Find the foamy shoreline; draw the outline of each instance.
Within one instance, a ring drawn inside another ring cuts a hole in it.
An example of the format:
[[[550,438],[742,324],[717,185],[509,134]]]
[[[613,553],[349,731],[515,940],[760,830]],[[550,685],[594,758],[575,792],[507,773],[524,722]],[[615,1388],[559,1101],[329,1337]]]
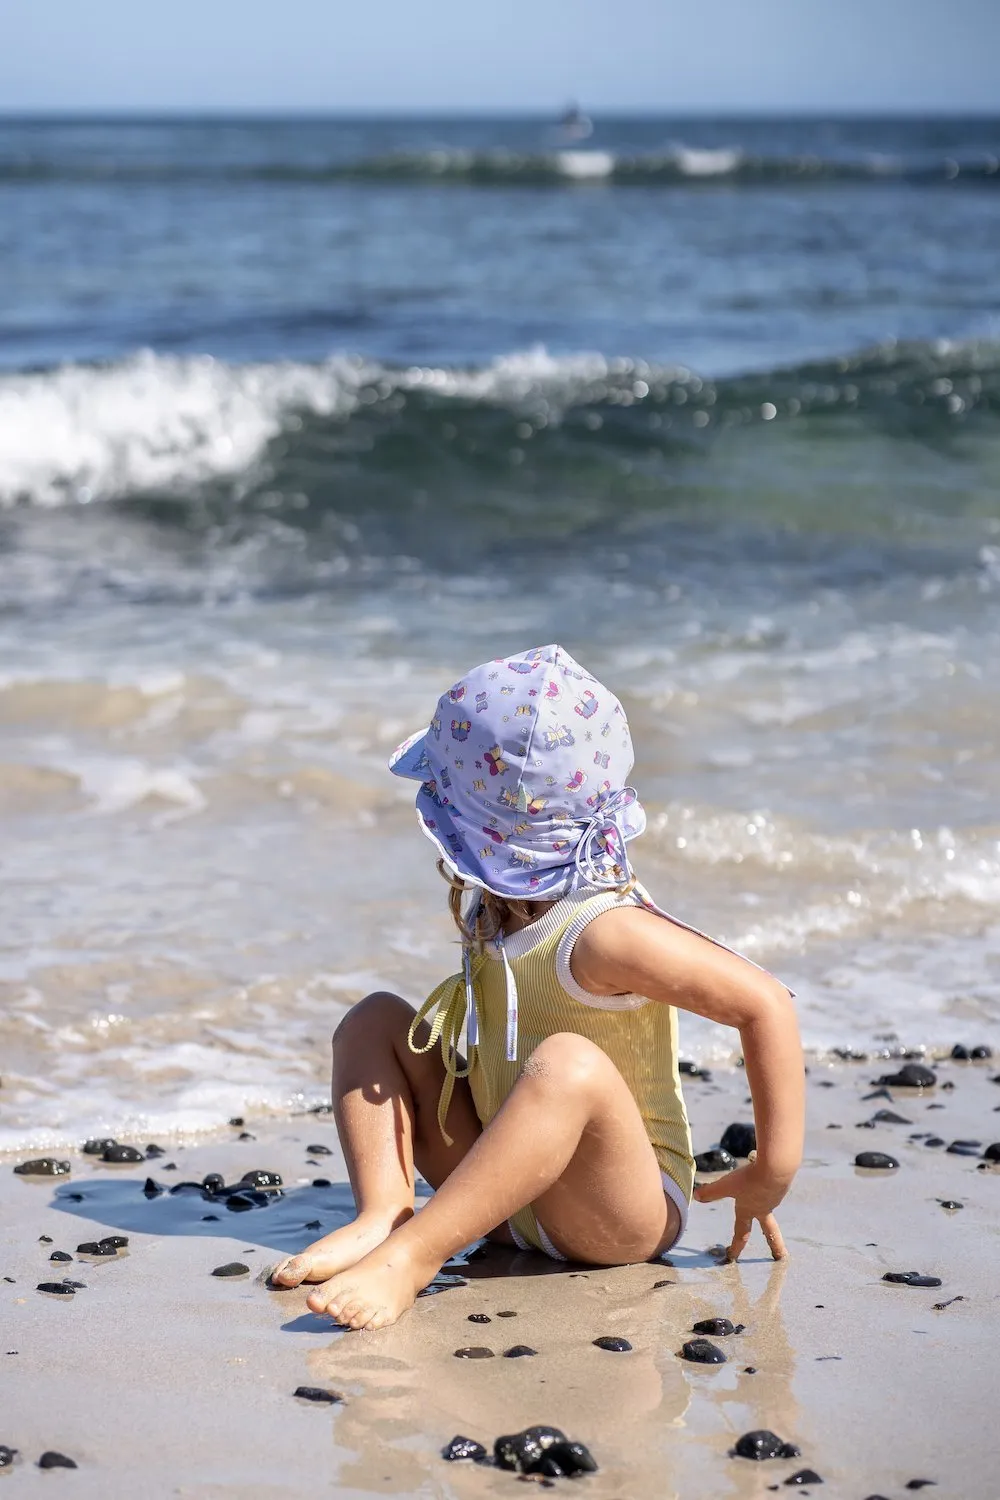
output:
[[[1000,1297],[995,1286],[1000,1219],[1000,1170],[908,1137],[933,1130],[944,1142],[1000,1138],[1000,1096],[995,1063],[942,1063],[936,1089],[865,1101],[884,1063],[812,1068],[806,1161],[780,1220],[793,1257],[785,1267],[771,1264],[759,1239],[739,1267],[718,1266],[706,1248],[728,1236],[731,1208],[697,1206],[671,1267],[561,1268],[536,1258],[492,1253],[467,1268],[468,1284],[422,1300],[395,1328],[376,1335],[343,1335],[307,1312],[303,1291],[269,1293],[265,1271],[280,1257],[349,1213],[350,1197],[332,1123],[325,1115],[246,1121],[251,1140],[237,1140],[237,1129],[132,1167],[113,1167],[72,1152],[72,1175],[41,1182],[12,1174],[23,1153],[0,1160],[1,1280],[7,1389],[0,1442],[21,1451],[11,1475],[21,1493],[39,1493],[38,1456],[53,1448],[77,1461],[73,1493],[273,1498],[335,1485],[338,1494],[402,1493],[470,1496],[510,1494],[514,1476],[468,1464],[444,1464],[438,1451],[458,1431],[484,1442],[533,1422],[553,1422],[591,1447],[601,1472],[581,1482],[592,1496],[757,1496],[803,1467],[817,1471],[832,1494],[900,1496],[913,1477],[937,1481],[936,1495],[988,1500],[995,1494],[994,1464],[982,1435],[994,1403],[985,1375]],[[282,1172],[286,1195],[266,1208],[235,1214],[189,1193],[144,1197],[146,1175],[165,1187],[219,1170],[231,1182],[255,1167]],[[749,1118],[743,1077],[736,1071],[685,1086],[697,1150],[707,1149],[732,1120]],[[694,1322],[708,1316],[746,1323],[744,1334],[719,1339],[728,1363],[704,1368],[676,1357]],[[801,1459],[754,1464],[727,1455],[740,1433],[766,1426],[801,1448]],[[502,1352],[518,1341],[538,1350],[535,1358],[456,1361],[453,1350],[475,1343]],[[75,1246],[111,1233],[128,1235],[128,1250],[107,1261],[80,1260]],[[901,1164],[893,1173],[864,1172],[851,1165],[857,1151],[889,1150]],[[346,1398],[332,1407],[311,1407],[291,1395],[299,1385],[326,1386]],[[885,1284],[885,1272],[912,1270],[942,1278],[934,1290]],[[67,1276],[86,1284],[71,1297],[43,1296],[35,1285]],[[591,1342],[606,1333],[629,1338],[632,1353],[606,1354]],[[856,1128],[883,1107],[910,1122]],[[233,1260],[250,1267],[245,1277],[216,1279],[210,1271]],[[309,1145],[327,1145],[333,1153],[306,1158]],[[74,1255],[72,1263],[49,1262],[55,1249]],[[473,1311],[491,1316],[490,1325],[469,1324]]]

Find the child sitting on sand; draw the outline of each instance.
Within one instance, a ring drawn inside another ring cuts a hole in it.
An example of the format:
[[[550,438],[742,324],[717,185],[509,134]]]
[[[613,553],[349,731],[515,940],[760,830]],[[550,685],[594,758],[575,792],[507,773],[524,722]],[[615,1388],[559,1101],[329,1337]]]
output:
[[[479,666],[442,696],[429,726],[397,750],[389,768],[421,783],[415,804],[422,829],[437,846],[463,948],[463,970],[440,985],[418,1013],[394,993],[374,993],[351,1008],[333,1039],[333,1105],[357,1207],[357,1218],[275,1269],[272,1280],[283,1287],[318,1281],[308,1306],[354,1329],[376,1329],[395,1322],[450,1256],[482,1236],[563,1259],[606,1265],[650,1260],[670,1249],[684,1228],[695,1173],[678,1069],[677,1006],[740,1030],[759,1144],[755,1159],[694,1194],[701,1202],[735,1198],[735,1227],[728,1258],[737,1259],[758,1220],[775,1260],[787,1254],[774,1215],[800,1164],[803,1128],[803,1064],[791,995],[768,973],[658,909],[632,873],[626,843],[644,831],[645,815],[627,779],[634,760],[628,725],[618,700],[557,645]],[[414,1215],[414,1165],[436,1192],[419,1214]],[[467,1024],[469,1062],[457,1050]]]

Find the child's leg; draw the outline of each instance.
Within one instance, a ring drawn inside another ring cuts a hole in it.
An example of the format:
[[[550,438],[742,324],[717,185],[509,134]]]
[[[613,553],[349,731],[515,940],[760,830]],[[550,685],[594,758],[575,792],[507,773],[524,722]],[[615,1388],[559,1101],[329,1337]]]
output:
[[[355,1005],[340,1024],[333,1040],[332,1102],[357,1208],[355,1221],[318,1240],[274,1270],[272,1280],[283,1286],[324,1280],[359,1260],[414,1214],[414,1161],[433,1188],[441,1184],[473,1145],[481,1130],[467,1082],[457,1079],[447,1123],[455,1144],[447,1146],[437,1124],[437,1106],[445,1075],[439,1048],[423,1055],[410,1052],[407,1037],[415,1011],[392,993],[375,993]]]
[[[598,1047],[576,1034],[560,1033],[546,1039],[535,1051],[501,1110],[428,1204],[350,1270],[336,1276],[309,1296],[309,1306],[355,1328],[378,1328],[395,1321],[450,1256],[530,1202],[558,1248],[571,1258],[600,1264],[640,1262],[656,1254],[677,1233],[677,1210],[663,1194],[658,1166],[635,1101],[617,1069]]]

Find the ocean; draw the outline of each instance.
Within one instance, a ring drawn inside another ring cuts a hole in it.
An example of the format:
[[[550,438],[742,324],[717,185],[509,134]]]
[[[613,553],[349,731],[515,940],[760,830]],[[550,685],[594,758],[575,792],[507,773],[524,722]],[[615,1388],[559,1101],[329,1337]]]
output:
[[[995,1040],[1000,995],[1000,120],[597,119],[589,139],[566,139],[545,119],[0,119],[0,1147],[71,1143],[86,1134],[198,1131],[238,1114],[302,1110],[326,1095],[327,1037],[344,1005],[378,985],[419,1000],[457,962],[440,883],[405,787],[386,774],[385,758],[461,671],[492,656],[558,640],[620,693],[630,713],[649,828],[632,853],[660,902],[775,970],[796,989],[807,1046],[881,1052]],[[734,1034],[683,1016],[684,1054],[724,1065],[739,1049]]]

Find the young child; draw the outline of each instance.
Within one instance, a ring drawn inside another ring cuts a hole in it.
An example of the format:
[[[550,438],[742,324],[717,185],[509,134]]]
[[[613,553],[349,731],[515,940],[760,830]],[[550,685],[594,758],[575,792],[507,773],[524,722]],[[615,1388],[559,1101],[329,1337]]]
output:
[[[739,1029],[756,1122],[757,1158],[694,1194],[702,1202],[734,1198],[735,1226],[728,1258],[737,1259],[758,1220],[775,1260],[787,1254],[774,1215],[800,1164],[803,1129],[803,1064],[791,994],[765,971],[658,909],[632,873],[626,843],[644,831],[645,815],[627,779],[633,763],[632,739],[619,701],[557,645],[479,666],[443,695],[428,728],[403,744],[389,763],[395,773],[421,782],[415,802],[421,828],[437,847],[463,949],[463,970],[440,985],[418,1013],[394,993],[374,993],[351,1008],[333,1039],[333,1105],[357,1207],[357,1218],[275,1269],[273,1281],[284,1286],[318,1282],[307,1304],[354,1329],[377,1329],[397,1320],[450,1256],[480,1237],[602,1266],[651,1260],[671,1248],[683,1229],[695,1179],[690,1137],[678,1073],[677,1006]],[[437,1192],[415,1216],[414,1166]],[[457,1049],[466,1025],[469,1061]]]

